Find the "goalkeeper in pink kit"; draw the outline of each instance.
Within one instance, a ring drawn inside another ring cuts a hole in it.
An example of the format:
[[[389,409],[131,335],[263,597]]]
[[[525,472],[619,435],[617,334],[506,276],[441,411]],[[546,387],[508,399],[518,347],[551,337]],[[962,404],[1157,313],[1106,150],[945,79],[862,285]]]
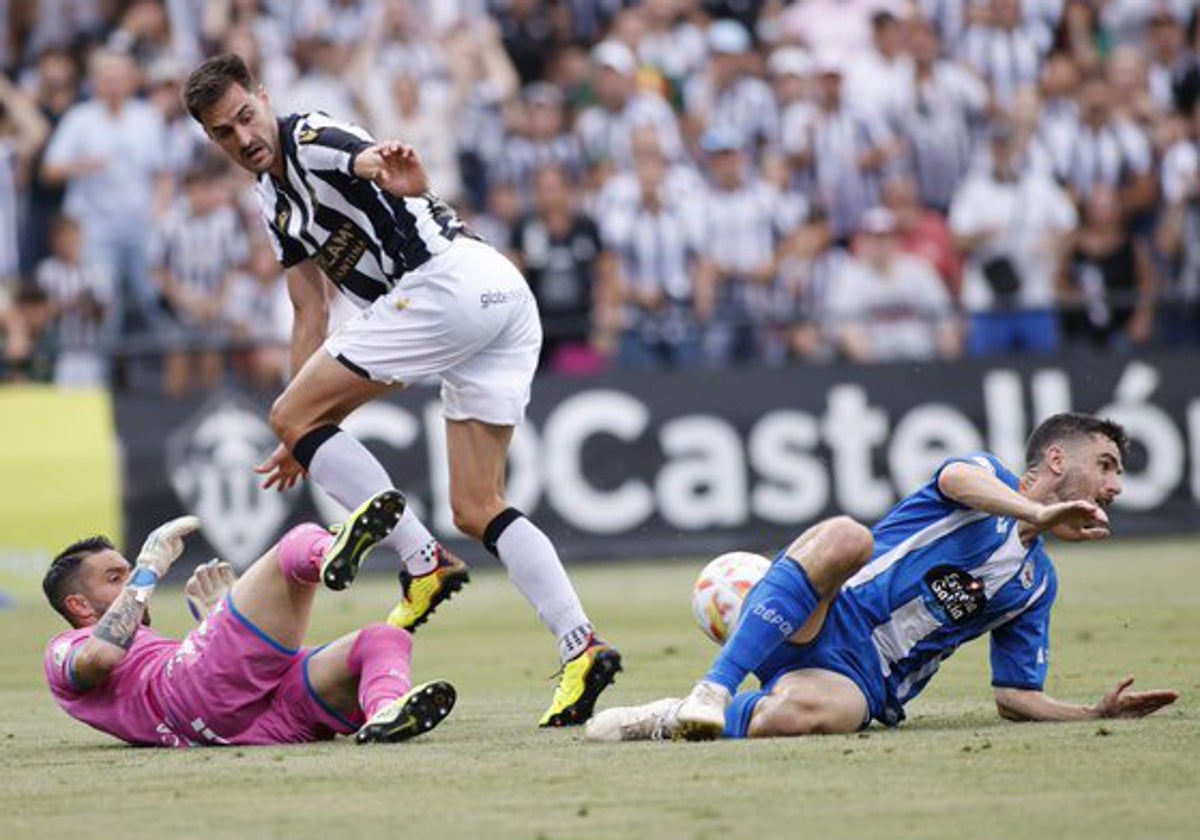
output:
[[[302,743],[353,734],[359,743],[400,741],[430,730],[449,714],[456,696],[453,687],[440,680],[412,688],[410,677],[411,638],[406,631],[381,624],[370,625],[316,649],[302,647],[314,597],[320,582],[338,590],[352,581],[364,556],[391,531],[405,509],[400,492],[388,489],[367,500],[335,535],[311,523],[294,528],[237,580],[228,564],[202,564],[188,582],[187,593],[203,620],[180,641],[160,636],[149,627],[148,605],[157,583],[182,553],[184,537],[200,527],[194,516],[175,518],[150,534],[133,566],[102,536],[73,543],[55,558],[42,583],[49,602],[73,627],[50,640],[45,657],[45,673],[55,700],[72,717],[131,744],[181,747],[205,745]]]

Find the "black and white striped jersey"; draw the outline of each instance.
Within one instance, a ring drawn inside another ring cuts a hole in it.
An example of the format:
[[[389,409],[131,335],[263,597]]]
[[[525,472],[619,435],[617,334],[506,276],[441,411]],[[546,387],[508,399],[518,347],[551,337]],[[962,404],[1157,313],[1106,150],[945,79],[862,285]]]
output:
[[[196,214],[184,198],[176,204],[157,226],[149,248],[149,262],[153,267],[167,270],[180,283],[197,294],[212,296],[219,294],[229,274],[248,257],[248,245],[242,220],[232,205],[223,205],[203,214]]]
[[[1052,33],[1044,27],[1029,23],[1012,29],[979,25],[967,29],[960,44],[959,57],[990,84],[996,102],[1005,107],[1010,106],[1017,91],[1023,88],[1036,87],[1044,58],[1052,46]]]
[[[105,339],[104,322],[115,295],[114,285],[110,275],[93,261],[82,264],[70,264],[56,257],[49,257],[39,263],[36,270],[36,284],[52,302],[63,307],[55,323],[56,334],[59,347],[64,350],[94,350],[102,347]]]
[[[386,193],[370,181],[355,177],[353,168],[356,156],[376,142],[363,128],[314,112],[287,116],[279,120],[279,153],[285,157],[285,176],[280,182],[267,172],[259,176],[257,189],[264,220],[277,256],[285,268],[311,258],[349,299],[362,309],[392,289],[407,271],[413,270],[447,248],[465,227],[455,212],[431,191],[421,196],[399,198]]]

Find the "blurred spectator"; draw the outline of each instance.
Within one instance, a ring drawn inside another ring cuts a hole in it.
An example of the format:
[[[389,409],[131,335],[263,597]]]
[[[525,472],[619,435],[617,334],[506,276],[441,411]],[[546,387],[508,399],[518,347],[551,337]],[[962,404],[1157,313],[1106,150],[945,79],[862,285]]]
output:
[[[1111,89],[1105,77],[1095,72],[1084,80],[1079,91],[1079,116],[1072,128],[1050,140],[1058,146],[1052,149],[1058,176],[1077,200],[1085,200],[1094,186],[1100,184],[1119,188],[1122,209],[1127,219],[1151,210],[1158,195],[1153,168],[1154,161],[1149,139],[1134,123],[1114,118]]]
[[[595,349],[593,314],[596,310],[601,286],[599,277],[609,256],[603,254],[597,225],[574,206],[572,185],[563,167],[549,165],[537,170],[534,179],[534,210],[517,225],[510,244],[514,261],[522,270],[538,302],[544,333],[542,353],[543,369],[570,374],[594,373],[602,367],[603,361]]]
[[[889,11],[878,11],[871,16],[872,48],[855,57],[854,62],[847,62],[847,77],[845,83],[845,98],[852,108],[888,121],[895,120],[911,98],[912,79],[914,70],[910,39],[906,36],[908,27]]]
[[[1142,43],[1148,27],[1156,15],[1166,12],[1185,26],[1195,13],[1197,5],[1195,0],[1107,0],[1099,5],[1099,21],[1108,41],[1117,45]]]
[[[901,0],[800,0],[786,7],[779,19],[780,31],[785,40],[840,59],[862,54],[872,48],[871,18],[876,12],[887,11],[899,17],[905,11],[905,3]]]
[[[636,84],[636,60],[628,47],[615,41],[605,41],[594,48],[592,54],[596,104],[585,108],[577,118],[576,129],[583,151],[585,162],[588,166],[610,162],[620,167],[629,168],[632,162],[631,133],[637,126],[652,125],[658,134],[661,148],[669,160],[678,159],[683,153],[678,124],[674,114],[664,100],[656,94],[637,90]]]
[[[1077,213],[1068,196],[1055,182],[1027,166],[1022,167],[1011,125],[1000,122],[991,128],[989,166],[971,174],[957,193],[951,205],[950,226],[960,250],[966,255],[962,303],[969,316],[967,348],[971,356],[1021,351],[1043,353],[1056,351],[1059,341],[1058,317],[1055,308],[1055,281],[1069,237],[1077,225]]]
[[[506,134],[503,107],[516,93],[519,83],[518,77],[500,42],[497,30],[490,20],[473,22],[469,29],[473,48],[460,57],[467,63],[464,72],[469,80],[469,94],[462,108],[454,136],[458,154],[463,185],[472,209],[481,209],[485,204],[487,191],[503,152]]]
[[[506,243],[510,242],[516,225],[524,212],[521,194],[516,184],[506,180],[493,180],[488,188],[484,211],[470,217],[470,226],[480,236],[495,247],[503,249]]]
[[[856,362],[927,361],[939,358],[955,358],[959,351],[959,335],[949,294],[931,265],[922,259],[900,252],[897,222],[891,211],[877,206],[864,213],[855,256],[843,264],[830,289],[828,303],[829,332],[836,337],[838,347],[845,357]]]
[[[189,172],[185,181],[186,193],[157,225],[151,251],[151,260],[158,282],[178,328],[165,362],[164,389],[170,396],[180,396],[196,384],[205,389],[215,388],[222,381],[223,365],[220,345],[229,337],[224,315],[232,273],[247,257],[248,248],[242,222],[229,200],[225,166],[210,158]]]
[[[1004,109],[1010,106],[1018,90],[1036,85],[1041,69],[1042,62],[1052,45],[1052,31],[1041,20],[1022,17],[1021,0],[990,0],[989,13],[965,30],[959,51],[960,58],[990,84],[993,106]]]
[[[295,42],[292,54],[298,73],[295,79],[276,93],[280,113],[319,111],[339,115],[348,121],[362,123],[364,110],[359,95],[350,85],[347,71],[351,55],[351,46],[336,40],[330,32],[316,30]]]
[[[65,213],[81,224],[86,260],[97,260],[117,283],[110,329],[114,337],[127,333],[125,311],[130,305],[141,318],[143,329],[157,330],[162,324],[157,293],[146,266],[146,231],[151,228],[155,211],[164,209],[170,194],[170,180],[163,163],[164,136],[161,116],[152,106],[133,97],[136,84],[136,67],[127,55],[100,50],[92,55],[89,74],[95,98],[70,107],[53,134],[43,163],[42,176],[49,183],[66,183]],[[120,203],[114,208],[114,196],[120,196]]]
[[[852,111],[844,102],[842,96],[843,69],[839,61],[826,57],[818,60],[817,101],[818,111],[805,139],[785,140],[793,150],[792,165],[811,167],[814,197],[829,220],[836,241],[845,244],[857,229],[862,211],[879,203],[882,175],[895,154],[895,143],[882,122]]]
[[[984,119],[988,102],[988,90],[982,82],[959,64],[940,58],[939,44],[936,32],[928,22],[916,21],[909,27],[913,62],[907,74],[899,75],[897,82],[906,86],[895,116],[899,132],[906,147],[906,160],[917,181],[921,201],[928,206],[944,213],[948,208],[954,192],[969,168],[973,151],[973,139]]]
[[[779,117],[777,105],[770,87],[761,79],[751,74],[747,64],[752,48],[751,36],[741,24],[733,20],[719,20],[712,23],[707,32],[709,62],[706,72],[695,74],[684,88],[686,107],[693,136],[698,136],[706,130],[718,130],[736,135],[749,161],[757,165],[759,150],[778,136]]]
[[[1112,187],[1097,186],[1083,205],[1082,222],[1063,279],[1061,292],[1064,334],[1067,339],[1107,348],[1124,349],[1144,345],[1151,337],[1154,321],[1157,287],[1150,252],[1145,242],[1132,236],[1124,224],[1117,194]]]
[[[531,195],[535,173],[546,166],[562,167],[573,181],[583,175],[582,157],[577,139],[567,128],[562,94],[559,88],[546,82],[536,82],[523,91],[519,108],[520,119],[517,133],[506,141],[498,168],[503,177],[519,185],[523,195]]]
[[[49,135],[47,134],[30,163],[28,181],[28,198],[26,224],[21,242],[21,272],[23,276],[31,276],[38,261],[49,252],[51,220],[61,212],[66,189],[60,184],[47,183],[42,174],[42,165]],[[39,57],[34,70],[33,93],[36,105],[47,123],[49,131],[53,132],[65,113],[76,101],[78,94],[78,79],[75,64],[67,50],[49,49]]]
[[[961,288],[961,260],[945,217],[939,213],[925,208],[919,200],[916,182],[907,175],[896,175],[889,178],[882,190],[883,206],[893,214],[896,226],[896,234],[901,252],[920,258],[934,268],[954,302],[958,301]]]
[[[1200,93],[1200,77],[1194,52],[1188,48],[1186,22],[1179,19],[1167,9],[1160,9],[1151,16],[1147,40],[1149,65],[1148,72],[1148,86],[1151,100],[1160,111],[1190,113],[1192,105]]]
[[[694,0],[645,0],[640,7],[644,29],[636,45],[636,53],[642,64],[652,67],[663,77],[670,86],[673,101],[681,101],[684,81],[701,70],[706,58],[705,34],[687,14],[687,7],[695,5]]]
[[[1155,237],[1156,245],[1168,261],[1168,276],[1163,295],[1165,340],[1172,345],[1183,344],[1200,345],[1200,102],[1193,103],[1187,135],[1171,146],[1163,162],[1162,191],[1166,206]]]
[[[158,60],[146,69],[148,100],[158,111],[162,118],[164,135],[163,167],[171,176],[173,185],[172,194],[176,194],[180,191],[186,173],[206,151],[207,143],[202,130],[184,109],[182,95],[183,68],[172,58]]]
[[[290,365],[291,305],[286,286],[286,278],[277,261],[269,241],[264,236],[257,236],[251,242],[245,267],[232,272],[223,316],[235,346],[232,361],[233,370],[257,389],[269,392],[277,391],[286,381]]]
[[[786,323],[775,316],[788,314],[779,308],[778,257],[783,241],[796,232],[809,210],[800,195],[783,193],[760,178],[748,164],[739,134],[720,129],[710,129],[701,140],[711,178],[709,189],[702,203],[704,255],[712,270],[716,305],[705,338],[707,357],[715,365],[744,364],[756,361],[781,361],[786,351]]]
[[[10,7],[9,24],[12,28],[16,50],[12,58],[24,63],[33,60],[48,48],[75,48],[87,40],[94,40],[105,24],[105,14],[113,14],[110,5],[102,0],[15,0]]]
[[[701,322],[712,316],[711,284],[701,258],[702,234],[694,207],[666,201],[666,163],[662,155],[641,154],[635,162],[639,191],[636,201],[621,214],[605,216],[602,229],[605,244],[617,257],[612,286],[603,290],[600,332],[618,328],[617,364],[622,370],[681,369],[698,365],[702,361]]]
[[[51,330],[57,351],[54,366],[54,382],[61,387],[102,387],[107,384],[109,347],[104,327],[114,296],[112,279],[97,263],[84,262],[82,235],[79,224],[65,215],[55,218],[52,228],[52,255],[41,261],[36,270],[36,283],[47,303],[41,327]]]
[[[175,54],[170,24],[162,0],[132,0],[125,5],[117,26],[109,35],[106,44],[107,49],[131,56],[140,68],[149,67],[158,62],[174,60]]]
[[[548,59],[556,42],[556,36],[547,5],[536,0],[507,0],[497,11],[497,19],[502,41],[523,85],[545,78]]]
[[[32,99],[14,85],[5,74],[0,73],[0,278],[16,276],[20,269],[19,236],[19,201],[18,184],[27,180],[29,165],[46,139],[48,126]]]

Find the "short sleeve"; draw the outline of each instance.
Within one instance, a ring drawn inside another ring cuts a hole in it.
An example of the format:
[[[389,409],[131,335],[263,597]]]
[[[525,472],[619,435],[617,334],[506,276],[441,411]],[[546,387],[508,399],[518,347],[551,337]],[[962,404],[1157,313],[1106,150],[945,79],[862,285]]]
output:
[[[78,694],[82,690],[74,681],[72,669],[73,658],[80,646],[90,638],[90,629],[79,629],[62,633],[52,639],[47,648],[44,659],[45,673],[51,689],[57,694]]]
[[[1033,605],[1010,621],[993,629],[990,638],[990,658],[993,686],[1037,691],[1043,688],[1048,669],[1050,615],[1056,592],[1056,581],[1051,567],[1046,580],[1046,590]]]
[[[295,130],[297,156],[302,166],[309,171],[334,171],[353,176],[355,159],[364,150],[374,145],[374,139],[362,128],[350,123],[337,121],[319,112],[314,112],[303,117]]]
[[[1016,490],[1019,485],[1019,478],[1010,470],[995,455],[985,452],[975,452],[960,456],[953,457],[944,461],[936,470],[932,479],[932,485],[938,494],[949,503],[958,505],[959,503],[944,496],[941,492],[939,485],[941,473],[950,465],[956,463],[965,463],[986,469],[1012,489]]]

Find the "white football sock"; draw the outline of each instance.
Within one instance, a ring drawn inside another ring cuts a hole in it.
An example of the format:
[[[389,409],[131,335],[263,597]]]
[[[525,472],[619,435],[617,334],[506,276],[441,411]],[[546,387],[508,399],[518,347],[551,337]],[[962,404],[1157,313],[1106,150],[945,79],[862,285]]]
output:
[[[546,535],[524,516],[519,516],[509,523],[496,540],[497,555],[506,568],[510,579],[534,607],[540,620],[558,639],[560,656],[564,663],[584,651],[591,636],[591,626],[555,549]]]
[[[340,430],[320,444],[312,456],[308,471],[311,478],[336,501],[352,511],[373,495],[395,486],[385,469],[364,445],[350,434]],[[436,555],[426,547],[435,542],[435,538],[413,513],[406,507],[398,524],[384,542],[394,549],[410,573],[415,576],[427,573],[436,563]]]

